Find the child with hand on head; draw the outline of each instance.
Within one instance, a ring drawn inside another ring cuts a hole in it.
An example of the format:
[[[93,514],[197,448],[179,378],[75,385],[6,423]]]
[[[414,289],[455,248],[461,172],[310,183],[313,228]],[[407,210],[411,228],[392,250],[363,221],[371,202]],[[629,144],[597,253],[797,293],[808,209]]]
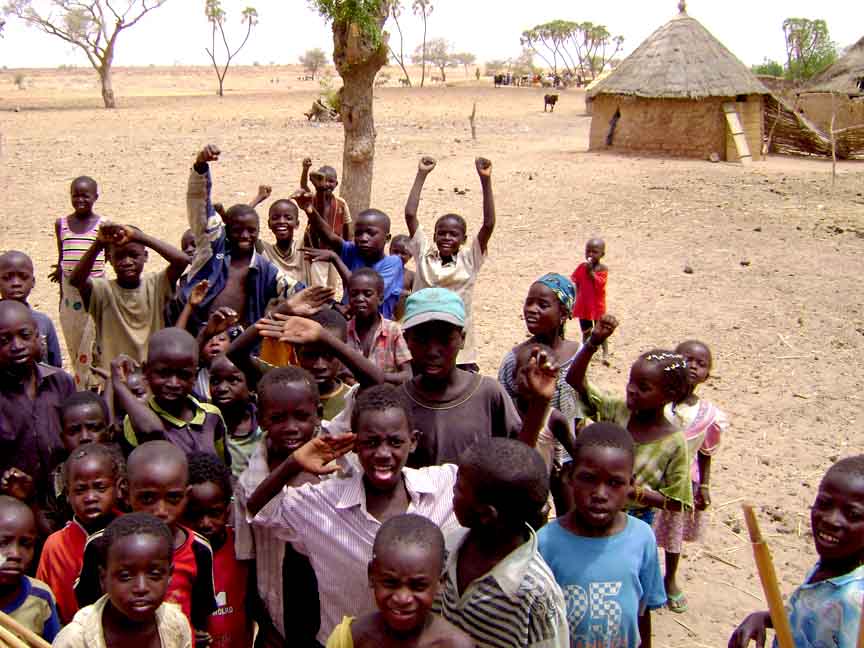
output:
[[[811,512],[811,530],[819,559],[806,578],[787,600],[786,609],[795,646],[853,648],[857,647],[864,594],[864,454],[840,459],[828,469],[821,482]],[[728,648],[747,648],[752,640],[758,648],[764,648],[768,629],[773,627],[769,612],[761,611],[749,615],[733,633],[728,644]]]
[[[442,618],[430,612],[440,588],[446,553],[442,531],[430,520],[417,514],[403,514],[392,518],[383,524],[376,535],[368,570],[369,586],[372,590],[378,610],[358,618],[345,617],[334,630],[327,642],[327,648],[351,648],[363,646],[433,646],[443,648],[472,648],[474,644],[470,637]]]
[[[144,404],[134,397],[126,384],[126,379],[134,370],[134,365],[128,357],[120,356],[111,363],[112,381],[116,395],[127,413],[123,427],[123,443],[130,449],[145,441],[164,439],[176,445],[185,452],[206,451],[216,455],[230,465],[230,456],[225,447],[225,424],[217,406],[199,401],[192,395],[198,364],[198,343],[189,333],[178,328],[167,328],[156,332],[151,338],[143,370],[152,395]]]
[[[150,648],[191,648],[192,640],[188,621],[179,608],[164,602],[174,576],[172,572],[172,532],[161,519],[146,513],[131,513],[114,520],[104,532],[105,559],[99,570],[105,593],[92,604],[81,609],[57,637],[54,646],[60,648],[102,648],[106,646],[131,645]]]
[[[28,506],[19,500],[5,495],[0,495],[0,554],[3,558],[0,574],[0,609],[26,628],[52,643],[60,628],[54,596],[49,587],[43,582],[27,575],[34,557],[37,539],[36,521],[33,512]]]
[[[80,176],[72,181],[70,188],[70,197],[73,213],[55,220],[55,235],[58,253],[58,260],[49,276],[50,281],[60,284],[59,299],[59,313],[61,326],[77,383],[83,387],[88,387],[91,378],[88,367],[92,365],[95,339],[95,328],[85,303],[79,291],[70,281],[73,271],[90,247],[96,242],[102,218],[92,210],[99,197],[97,182],[88,176]],[[105,254],[104,249],[95,256],[90,272],[90,279],[103,279],[105,275]]]
[[[217,355],[211,362],[209,372],[211,401],[221,412],[227,430],[226,443],[231,459],[231,472],[236,479],[246,469],[249,459],[262,437],[262,431],[259,426],[257,409],[254,400],[254,396],[250,391],[244,372],[233,363],[225,354]]]
[[[573,317],[579,320],[583,336],[583,341],[587,341],[596,322],[606,314],[606,287],[608,275],[608,269],[601,261],[605,254],[606,247],[603,239],[593,238],[586,243],[585,254],[585,261],[578,266],[571,276],[572,281],[576,288],[576,302],[573,308]],[[602,344],[604,362],[608,352],[607,341]]]
[[[448,557],[446,562],[442,589],[433,609],[468,635],[480,647],[504,646],[508,647],[553,646],[564,648],[569,646],[565,600],[552,573],[538,551],[538,540],[530,524],[537,520],[549,496],[548,472],[539,454],[528,445],[513,439],[492,438],[480,441],[469,449],[460,460],[457,479],[453,491],[453,507],[461,528],[447,536]]]
[[[164,310],[176,282],[188,264],[188,259],[184,253],[171,245],[149,236],[131,226],[103,222],[100,226],[97,238],[72,272],[68,281],[80,292],[83,303],[93,318],[95,325],[97,355],[93,365],[107,371],[112,360],[122,354],[130,356],[138,363],[145,359],[149,337],[164,326]],[[97,257],[105,251],[116,274],[116,279],[91,278],[90,274]],[[142,274],[148,257],[148,248],[154,250],[169,262],[169,266],[164,271]]]
[[[232,472],[214,456],[206,453],[194,453],[189,456],[189,496],[183,519],[190,529],[206,538],[213,551],[213,568],[217,608],[209,618],[207,629],[211,648],[251,647],[253,636],[253,620],[248,611],[254,597],[248,592],[249,578],[248,564],[237,559],[235,555],[234,530],[228,524],[231,509],[232,491]]]
[[[409,249],[415,260],[416,268],[413,291],[433,287],[446,288],[457,293],[463,301],[466,314],[465,343],[460,352],[458,362],[461,368],[475,372],[479,371],[473,323],[473,292],[479,272],[487,256],[488,244],[495,226],[495,209],[492,188],[492,163],[484,158],[476,158],[475,163],[483,194],[483,223],[474,240],[467,246],[467,226],[464,218],[456,214],[446,214],[437,219],[434,227],[433,246],[429,243],[417,217],[421,193],[427,176],[437,165],[433,158],[425,156],[420,160],[416,177],[405,207],[405,218],[410,236]]]
[[[628,512],[651,525],[657,510],[679,511],[693,508],[693,499],[686,442],[680,426],[666,417],[666,405],[684,399],[689,390],[686,363],[682,356],[674,352],[657,349],[642,354],[631,367],[625,400],[600,392],[586,382],[587,369],[593,356],[602,344],[614,331],[618,324],[616,318],[606,314],[596,323],[588,340],[578,352],[567,374],[567,380],[579,394],[588,417],[595,421],[614,423],[623,427],[629,432],[635,444],[634,489]]]
[[[159,598],[178,605],[191,624],[196,633],[206,633],[209,617],[216,607],[213,579],[213,555],[209,543],[181,523],[189,492],[188,462],[183,450],[165,441],[152,441],[139,446],[129,455],[127,467],[128,497],[133,512],[154,515],[168,526],[171,532],[169,547],[174,553],[167,560],[174,567],[167,572],[171,579],[166,592]],[[100,576],[102,564],[100,557],[103,532],[92,535],[87,541],[80,575],[75,584],[75,592],[78,603],[83,606],[95,603],[103,593],[107,593],[108,580]]]
[[[547,524],[538,534],[539,550],[563,591],[566,602],[571,644],[575,646],[619,646],[629,648],[651,648],[650,610],[662,607],[666,600],[657,554],[657,546],[650,526],[624,512],[633,484],[634,444],[630,434],[620,426],[610,423],[596,423],[588,426],[580,433],[568,468],[572,507],[567,514]]]
[[[63,529],[50,535],[45,543],[36,573],[36,577],[48,584],[56,597],[59,616],[62,624],[69,624],[79,608],[73,585],[82,567],[86,542],[91,535],[105,528],[116,517],[121,473],[121,457],[107,446],[97,442],[86,444],[71,452],[63,467],[69,502],[74,515]]]
[[[667,416],[681,425],[687,444],[694,501],[694,509],[679,512],[661,511],[654,524],[658,545],[665,550],[666,569],[664,582],[668,598],[668,606],[674,613],[687,611],[687,601],[676,580],[683,541],[694,542],[700,540],[706,524],[706,510],[710,503],[711,458],[719,446],[721,436],[728,427],[728,421],[725,414],[709,401],[697,397],[695,390],[709,377],[712,366],[711,350],[703,343],[695,340],[689,340],[678,345],[675,350],[686,360],[689,389],[684,399],[667,406]]]
[[[330,166],[322,166],[315,172],[310,172],[312,161],[309,157],[303,159],[300,186],[306,192],[310,191],[308,180],[311,179],[314,189],[314,206],[332,232],[346,240],[354,239],[354,227],[348,205],[343,199],[333,194],[339,183],[336,170]],[[339,285],[338,276],[335,267],[326,262],[314,262],[309,265],[309,286],[323,286],[336,290]],[[326,247],[326,243],[309,222],[303,238],[303,247],[320,249]]]
[[[405,341],[399,324],[382,317],[379,311],[380,302],[383,297],[384,283],[380,276],[372,269],[362,268],[353,273],[347,284],[350,310],[353,316],[347,323],[347,340],[349,345],[371,360],[384,372],[386,381],[397,385],[411,378],[410,362],[411,356]]]
[[[32,260],[24,252],[10,251],[0,254],[0,298],[19,301],[29,307],[28,298],[35,284],[35,275]],[[62,368],[62,356],[56,331],[51,319],[46,315],[31,308],[31,312],[38,329],[42,348],[42,362],[58,368]]]

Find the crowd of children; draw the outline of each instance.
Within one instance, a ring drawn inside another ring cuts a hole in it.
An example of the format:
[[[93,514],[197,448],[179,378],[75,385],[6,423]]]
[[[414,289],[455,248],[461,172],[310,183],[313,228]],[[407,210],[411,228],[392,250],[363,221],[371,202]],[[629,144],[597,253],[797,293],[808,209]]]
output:
[[[262,239],[255,205],[269,199],[273,189],[262,185],[252,203],[223,208],[213,201],[213,172],[222,152],[209,144],[193,160],[187,192],[188,228],[177,248],[130,225],[111,223],[94,213],[99,186],[86,175],[71,182],[72,213],[55,221],[59,261],[50,276],[60,284],[60,317],[70,373],[66,372],[52,320],[27,304],[36,276],[32,260],[18,250],[0,256],[0,610],[57,646],[97,648],[138,640],[162,648],[278,646],[621,647],[651,646],[651,610],[687,611],[687,599],[677,579],[683,543],[700,540],[710,502],[711,462],[727,424],[724,412],[695,393],[713,369],[708,345],[694,340],[640,354],[631,367],[624,397],[607,394],[587,380],[592,358],[618,327],[606,310],[606,243],[593,237],[571,278],[551,272],[529,285],[523,311],[528,336],[506,353],[496,379],[480,373],[474,320],[474,289],[496,227],[491,162],[479,157],[475,164],[482,191],[482,228],[469,240],[465,218],[451,213],[438,217],[428,238],[418,217],[422,188],[437,161],[423,156],[404,208],[408,236],[391,237],[390,216],[374,207],[353,215],[339,196],[336,169],[303,160],[300,187],[272,201],[266,213],[273,242]],[[813,507],[812,526],[820,561],[789,602],[793,631],[803,646],[854,645],[864,589],[864,457],[839,460],[826,474]],[[763,645],[771,616],[761,612],[749,616],[730,638],[730,648]],[[150,249],[168,261],[161,272],[144,272]],[[581,340],[567,338],[568,320],[579,319]],[[665,550],[665,575],[657,549]]]

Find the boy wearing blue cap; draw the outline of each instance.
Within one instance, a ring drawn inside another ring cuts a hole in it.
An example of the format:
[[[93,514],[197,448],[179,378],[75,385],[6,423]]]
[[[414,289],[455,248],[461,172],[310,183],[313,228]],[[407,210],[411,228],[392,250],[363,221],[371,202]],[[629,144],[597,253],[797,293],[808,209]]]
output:
[[[408,466],[417,467],[456,462],[463,451],[478,441],[492,437],[520,438],[523,431],[522,421],[510,398],[496,380],[457,368],[457,359],[465,339],[465,309],[462,300],[455,292],[442,288],[425,288],[414,293],[407,298],[402,326],[405,339],[412,356],[413,379],[400,386],[409,398],[415,427],[420,433],[417,448],[409,459]],[[528,412],[525,423],[532,416]]]

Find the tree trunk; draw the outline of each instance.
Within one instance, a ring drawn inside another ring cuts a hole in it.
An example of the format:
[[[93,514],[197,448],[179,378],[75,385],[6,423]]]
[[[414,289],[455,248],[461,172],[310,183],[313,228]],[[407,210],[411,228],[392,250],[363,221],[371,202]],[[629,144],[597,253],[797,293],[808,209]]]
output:
[[[111,67],[110,63],[105,63],[98,71],[101,84],[101,92],[105,108],[108,109],[116,109],[116,100],[113,88],[112,82]]]
[[[424,27],[423,32],[422,51],[421,74],[421,80],[420,87],[423,88],[425,84],[426,64],[426,49],[427,27],[427,20],[425,12],[427,10],[423,6],[423,23]]]
[[[222,97],[224,96],[224,80],[222,76],[217,75],[218,83],[217,96]]]
[[[346,201],[352,214],[356,215],[370,207],[376,133],[374,124],[373,105],[373,89],[375,76],[387,61],[387,36],[382,29],[380,42],[376,46],[368,35],[361,32],[357,25],[333,22],[334,44],[333,62],[343,81],[341,113],[345,137],[344,144],[341,195]],[[385,1],[381,0],[377,20],[381,30],[388,14]]]

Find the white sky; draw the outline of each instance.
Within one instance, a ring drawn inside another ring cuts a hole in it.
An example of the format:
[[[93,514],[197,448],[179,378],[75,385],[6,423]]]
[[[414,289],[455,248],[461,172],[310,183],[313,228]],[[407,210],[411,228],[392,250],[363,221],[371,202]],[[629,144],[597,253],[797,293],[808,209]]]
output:
[[[433,0],[435,7],[429,21],[429,37],[446,37],[456,50],[476,53],[479,61],[516,56],[520,52],[519,35],[525,29],[552,19],[587,20],[606,25],[613,34],[623,34],[628,53],[653,31],[677,13],[677,0],[623,0],[585,4],[572,0]],[[785,57],[781,23],[788,16],[826,19],[832,38],[842,47],[852,44],[864,34],[864,1],[854,0],[689,0],[687,9],[747,65],[759,62],[766,56],[782,61]],[[170,0],[120,37],[114,65],[208,65],[204,47],[209,43],[209,27],[203,13],[204,0]],[[332,52],[332,38],[329,28],[305,0],[222,0],[232,28],[239,31],[239,10],[251,3],[259,10],[260,22],[248,44],[235,61],[241,64],[296,63],[299,55],[313,46]],[[10,18],[0,45],[0,64],[11,68],[53,66],[64,64],[88,65],[84,55],[61,41]],[[407,51],[411,51],[421,38],[420,19],[407,12],[402,19]],[[48,0],[34,0],[35,7]]]

